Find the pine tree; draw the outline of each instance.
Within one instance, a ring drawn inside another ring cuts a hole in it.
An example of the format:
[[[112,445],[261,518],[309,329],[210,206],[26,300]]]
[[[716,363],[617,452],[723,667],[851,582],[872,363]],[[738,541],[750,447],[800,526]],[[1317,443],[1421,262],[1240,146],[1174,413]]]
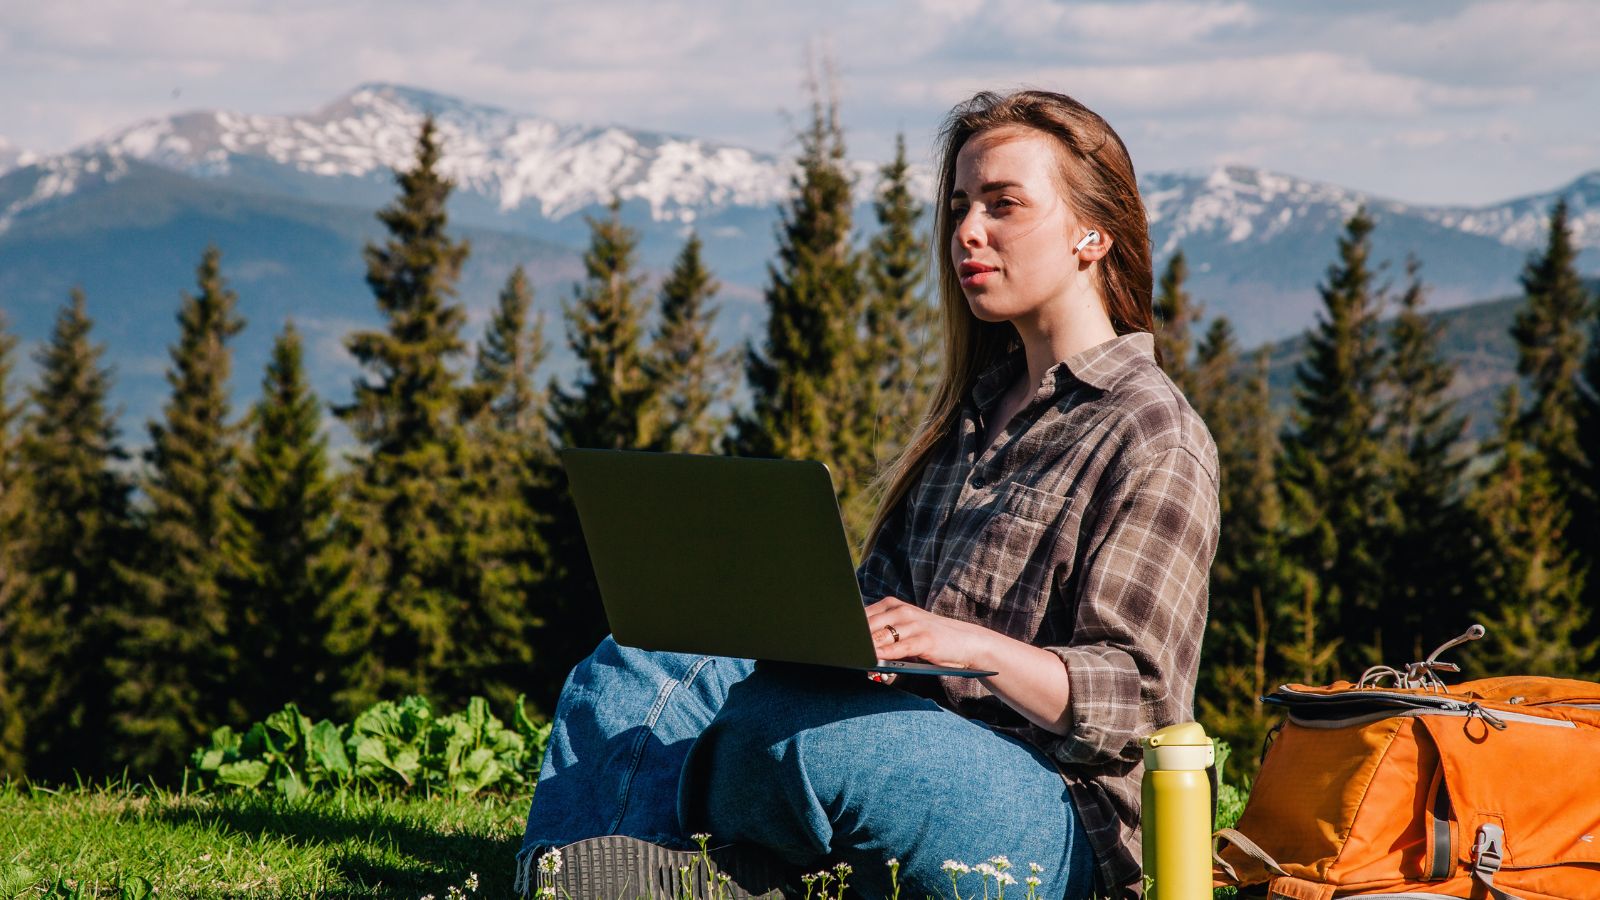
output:
[[[537,372],[548,356],[542,312],[529,324],[534,291],[521,265],[514,268],[499,296],[495,313],[478,348],[473,382],[475,386],[486,392],[489,421],[500,434],[520,436],[530,444],[548,444],[547,424],[543,413],[549,397],[537,384]]]
[[[473,490],[481,517],[474,525],[474,614],[457,625],[456,656],[448,669],[454,692],[484,694],[496,708],[506,708],[529,686],[525,683],[544,630],[532,607],[542,606],[552,560],[543,532],[548,528],[554,465],[546,423],[546,394],[537,385],[538,370],[547,354],[542,315],[529,324],[533,294],[523,268],[515,267],[498,298],[496,310],[478,347],[473,385],[484,401],[483,411],[473,423]]]
[[[644,345],[646,306],[640,297],[641,279],[633,274],[637,235],[620,221],[620,205],[613,200],[608,218],[589,220],[591,239],[585,260],[587,279],[575,289],[574,303],[564,307],[568,341],[581,366],[575,384],[567,390],[553,383],[550,423],[555,441],[562,447],[634,450],[650,448],[650,417],[658,386],[646,374]],[[548,640],[535,661],[536,703],[552,704],[570,668],[590,651],[607,630],[592,567],[562,469],[557,467],[548,539],[555,562],[544,617],[547,634],[560,636],[561,644]]]
[[[1527,441],[1548,461],[1560,498],[1570,507],[1591,491],[1584,477],[1586,463],[1579,443],[1577,417],[1579,413],[1578,376],[1585,354],[1585,335],[1582,326],[1591,309],[1589,298],[1577,273],[1566,201],[1562,198],[1552,209],[1547,245],[1543,253],[1530,259],[1520,277],[1527,304],[1517,313],[1511,332],[1518,349],[1518,373],[1528,379],[1532,394],[1532,405],[1523,412],[1522,430]]]
[[[926,210],[915,198],[910,184],[911,168],[907,158],[904,135],[899,134],[894,159],[882,168],[880,186],[874,208],[879,229],[869,243],[865,264],[868,289],[865,316],[865,335],[858,371],[876,374],[857,395],[864,405],[859,414],[870,426],[873,439],[872,467],[873,473],[899,450],[919,422],[934,386],[933,334],[934,312],[924,290],[928,260],[925,239],[917,227]]]
[[[648,415],[655,396],[655,386],[646,374],[644,344],[646,307],[640,296],[643,280],[634,274],[638,235],[621,222],[620,203],[613,199],[608,217],[588,220],[592,239],[584,258],[587,280],[576,288],[573,305],[563,307],[568,329],[568,341],[581,366],[577,382],[571,390],[552,385],[552,427],[561,446],[618,449],[641,449],[649,446]]]
[[[1400,311],[1389,328],[1389,400],[1383,411],[1387,458],[1384,468],[1397,513],[1388,553],[1386,598],[1379,604],[1384,625],[1383,659],[1391,664],[1422,659],[1428,650],[1457,634],[1469,624],[1462,620],[1466,598],[1470,595],[1469,566],[1463,552],[1468,543],[1471,523],[1458,495],[1467,458],[1455,451],[1467,424],[1446,395],[1456,370],[1441,358],[1439,348],[1440,325],[1423,314],[1424,287],[1419,275],[1420,263],[1413,258],[1407,261],[1408,284],[1400,300]]]
[[[8,332],[4,315],[0,313],[0,781],[24,775],[26,743],[25,728],[27,713],[12,685],[16,663],[12,637],[23,610],[37,607],[37,597],[27,565],[31,524],[28,520],[30,505],[27,482],[23,478],[18,429],[24,410],[24,404],[12,402],[12,356],[18,340]]]
[[[1157,349],[1164,369],[1186,397],[1194,401],[1197,391],[1195,364],[1191,359],[1192,343],[1191,331],[1202,312],[1184,287],[1187,274],[1187,264],[1182,251],[1178,250],[1170,259],[1160,279],[1154,303],[1156,316],[1159,326],[1156,336]]]
[[[414,166],[396,176],[401,195],[377,215],[389,233],[386,242],[366,247],[367,282],[387,323],[386,330],[357,332],[347,338],[346,346],[367,373],[355,381],[353,403],[335,409],[367,452],[356,463],[350,514],[362,540],[355,556],[357,586],[331,602],[329,648],[341,661],[342,685],[334,701],[348,712],[409,692],[440,697],[435,687],[452,654],[452,623],[465,613],[461,588],[472,577],[461,559],[476,511],[462,502],[470,451],[462,411],[469,403],[450,365],[466,353],[460,333],[466,314],[451,298],[469,247],[447,235],[446,200],[454,185],[439,172],[441,150],[431,117],[421,127]]]
[[[1339,668],[1358,671],[1380,660],[1383,641],[1380,627],[1374,627],[1384,580],[1383,540],[1394,519],[1393,505],[1383,490],[1382,457],[1376,396],[1386,363],[1377,323],[1379,302],[1368,265],[1372,220],[1359,209],[1339,241],[1339,262],[1329,267],[1326,282],[1318,288],[1325,310],[1306,338],[1307,358],[1296,368],[1295,408],[1283,441],[1282,481],[1296,533],[1294,555],[1316,581],[1302,606],[1305,617],[1318,619],[1323,641],[1340,641]]]
[[[701,454],[719,452],[727,422],[716,410],[730,402],[735,361],[721,351],[709,332],[718,310],[710,301],[720,288],[700,259],[702,246],[698,235],[691,233],[660,290],[659,323],[645,362],[646,375],[655,387],[658,399],[651,416],[650,445],[653,449]]]
[[[1563,533],[1569,517],[1548,462],[1524,432],[1526,420],[1515,384],[1504,394],[1494,467],[1479,484],[1468,502],[1477,517],[1476,568],[1480,618],[1489,630],[1489,639],[1465,658],[1464,665],[1471,674],[1483,676],[1513,674],[1575,676],[1587,673],[1594,660],[1595,643],[1581,638],[1589,614],[1580,601],[1584,577],[1582,564],[1566,546]]]
[[[841,505],[848,508],[870,472],[871,433],[852,413],[858,407],[852,395],[860,389],[860,373],[854,371],[864,299],[859,257],[851,247],[851,186],[836,99],[813,84],[810,122],[800,135],[801,151],[788,205],[781,210],[777,262],[768,265],[769,282],[764,294],[768,315],[763,346],[747,346],[745,368],[752,395],[751,410],[735,418],[735,452],[748,456],[819,459],[831,464]]]
[[[91,325],[82,291],[74,290],[70,304],[58,313],[50,340],[37,352],[38,382],[29,392],[31,411],[25,423],[21,449],[22,477],[29,485],[31,503],[28,572],[36,587],[31,602],[18,607],[11,639],[13,696],[26,712],[27,770],[32,779],[43,782],[70,780],[75,772],[88,776],[107,770],[109,741],[84,738],[108,733],[111,680],[105,664],[113,645],[107,620],[120,603],[122,591],[112,571],[129,539],[127,484],[115,468],[128,458],[119,445],[114,415],[106,409],[111,373],[98,365],[105,348],[90,342]]]
[[[1219,447],[1221,534],[1212,573],[1211,604],[1197,703],[1207,727],[1237,747],[1259,747],[1274,718],[1256,699],[1282,680],[1299,680],[1305,670],[1319,675],[1332,655],[1316,642],[1316,620],[1302,621],[1300,607],[1305,579],[1286,555],[1286,524],[1277,484],[1277,467],[1280,454],[1277,419],[1269,405],[1268,354],[1264,348],[1249,365],[1240,365],[1231,327],[1224,316],[1212,321],[1199,346],[1195,371],[1199,408]],[[1249,776],[1257,763],[1252,754],[1237,754],[1229,763]]]
[[[335,542],[336,487],[328,469],[327,440],[321,433],[321,403],[305,380],[301,335],[290,321],[275,340],[261,385],[261,396],[249,414],[250,442],[241,464],[241,514],[247,526],[249,578],[234,591],[234,619],[238,644],[254,648],[252,663],[241,671],[235,685],[248,722],[257,720],[293,701],[311,715],[329,715],[335,670],[323,644],[324,598],[342,592],[347,573]]]
[[[120,569],[132,596],[125,614],[118,618],[119,642],[111,667],[118,683],[113,693],[116,756],[139,773],[165,775],[177,771],[191,750],[217,726],[242,721],[247,714],[235,692],[235,676],[251,649],[236,644],[229,590],[248,570],[243,522],[238,513],[238,439],[227,394],[232,358],[226,344],[245,324],[235,313],[236,295],[225,286],[220,270],[220,252],[208,247],[198,269],[198,295],[184,296],[178,316],[181,336],[172,348],[167,380],[172,392],[159,423],[150,424],[149,472],[140,485],[149,502],[140,519],[146,536],[135,564]]]

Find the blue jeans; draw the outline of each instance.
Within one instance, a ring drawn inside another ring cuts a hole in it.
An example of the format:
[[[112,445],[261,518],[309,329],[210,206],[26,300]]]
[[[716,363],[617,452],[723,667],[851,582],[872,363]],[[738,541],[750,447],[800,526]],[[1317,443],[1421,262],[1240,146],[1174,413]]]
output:
[[[849,882],[866,896],[889,895],[888,859],[898,858],[903,897],[950,896],[950,878],[940,867],[948,859],[975,865],[999,854],[1009,857],[1016,882],[1010,896],[1025,897],[1030,861],[1043,867],[1038,897],[1086,897],[1092,890],[1094,859],[1061,775],[1033,746],[894,687],[877,684],[855,671],[764,664],[758,669],[748,660],[646,651],[619,646],[609,637],[571,673],[558,703],[551,738],[533,799],[518,861],[523,872],[543,849],[605,834],[623,834],[670,846],[692,848],[689,833],[709,831],[715,844],[735,841],[759,845],[806,872],[845,861],[854,869]],[[961,876],[961,895],[984,894],[977,873]]]

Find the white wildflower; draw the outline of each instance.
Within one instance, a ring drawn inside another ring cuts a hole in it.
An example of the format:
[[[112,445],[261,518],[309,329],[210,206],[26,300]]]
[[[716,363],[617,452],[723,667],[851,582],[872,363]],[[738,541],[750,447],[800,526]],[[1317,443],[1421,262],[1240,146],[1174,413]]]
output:
[[[985,877],[999,875],[998,870],[991,864],[986,862],[977,864],[973,870]]]
[[[1041,879],[1036,875],[1031,875],[1025,879],[1025,883],[1031,888],[1037,889],[1042,883]]]
[[[554,886],[545,886],[538,889],[535,896],[539,900],[555,900],[556,896],[556,892]]]
[[[559,849],[551,849],[540,857],[537,864],[539,871],[552,875],[561,873],[562,867],[562,856]]]
[[[431,894],[425,895],[418,900],[436,900],[435,895]]]
[[[1007,856],[1003,855],[998,855],[990,858],[989,862],[994,866],[997,871],[1003,872],[1009,869],[1011,865]]]
[[[471,872],[464,883],[465,887],[472,892],[476,892],[479,886],[479,878],[476,872]]]
[[[971,871],[971,867],[964,863],[953,860],[945,860],[941,867],[946,873],[957,874],[966,874]]]
[[[1007,873],[1001,872],[995,876],[998,883],[1002,885],[1014,885],[1016,882],[1015,877]]]
[[[887,861],[886,865],[892,868],[898,868],[900,864],[897,858],[891,858]]]
[[[1028,865],[1029,871],[1034,874],[1042,873],[1043,869],[1040,865],[1035,862],[1030,862]]]
[[[853,869],[847,862],[839,862],[834,868],[835,873],[841,878],[852,873]]]

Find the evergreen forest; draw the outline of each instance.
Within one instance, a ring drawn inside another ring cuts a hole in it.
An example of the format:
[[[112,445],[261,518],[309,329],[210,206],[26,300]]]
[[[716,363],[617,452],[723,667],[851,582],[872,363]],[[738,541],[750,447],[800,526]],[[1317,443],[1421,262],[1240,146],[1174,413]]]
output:
[[[566,674],[606,631],[597,588],[555,451],[583,447],[820,459],[829,463],[850,534],[859,541],[877,500],[873,481],[922,419],[940,355],[925,218],[902,139],[871,203],[875,221],[860,223],[835,99],[816,98],[798,133],[800,152],[764,288],[765,330],[744,347],[721,347],[712,336],[719,286],[691,232],[664,278],[647,278],[617,204],[589,220],[583,277],[560,303],[560,323],[535,315],[532,279],[519,268],[505,282],[481,338],[470,344],[456,280],[471,247],[451,235],[438,132],[426,121],[392,202],[377,213],[387,237],[365,248],[366,282],[384,325],[344,339],[362,371],[346,397],[318,398],[309,387],[295,323],[245,323],[237,312],[223,247],[200,248],[194,284],[180,294],[166,377],[171,393],[143,440],[120,434],[86,296],[66,297],[28,385],[15,380],[17,344],[0,319],[0,773],[52,784],[124,771],[171,783],[216,727],[254,722],[292,702],[312,717],[349,717],[377,702],[417,693],[448,709],[481,695],[503,716],[527,693],[531,715],[549,715]],[[1369,666],[1413,661],[1478,620],[1491,636],[1457,655],[1469,675],[1525,673],[1595,678],[1600,578],[1588,565],[1600,556],[1600,304],[1579,276],[1564,203],[1550,210],[1548,240],[1520,273],[1524,296],[1512,330],[1520,379],[1505,393],[1489,440],[1468,440],[1418,264],[1399,274],[1376,271],[1369,258],[1378,224],[1361,210],[1345,222],[1319,287],[1323,308],[1305,338],[1287,411],[1269,403],[1267,352],[1246,353],[1224,317],[1205,318],[1179,251],[1157,275],[1157,339],[1166,369],[1214,434],[1220,460],[1222,521],[1196,705],[1197,719],[1239,748],[1259,747],[1273,720],[1256,698],[1281,683],[1353,679]],[[254,405],[237,409],[229,396],[230,342],[246,326],[280,329]],[[348,427],[357,447],[336,457],[320,422],[329,410]],[[574,378],[553,378],[546,363],[554,340],[564,340],[579,364]]]

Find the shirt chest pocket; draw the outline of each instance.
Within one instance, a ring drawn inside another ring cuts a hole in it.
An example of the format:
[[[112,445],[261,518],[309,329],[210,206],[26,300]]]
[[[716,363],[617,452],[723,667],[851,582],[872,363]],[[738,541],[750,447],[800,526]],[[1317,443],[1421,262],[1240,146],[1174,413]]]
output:
[[[1056,493],[1013,482],[999,489],[992,498],[958,513],[947,536],[940,567],[943,589],[935,591],[933,612],[981,624],[1012,634],[1029,631],[1043,614],[1055,578],[1069,576],[1075,549],[1082,512],[1071,493]]]

